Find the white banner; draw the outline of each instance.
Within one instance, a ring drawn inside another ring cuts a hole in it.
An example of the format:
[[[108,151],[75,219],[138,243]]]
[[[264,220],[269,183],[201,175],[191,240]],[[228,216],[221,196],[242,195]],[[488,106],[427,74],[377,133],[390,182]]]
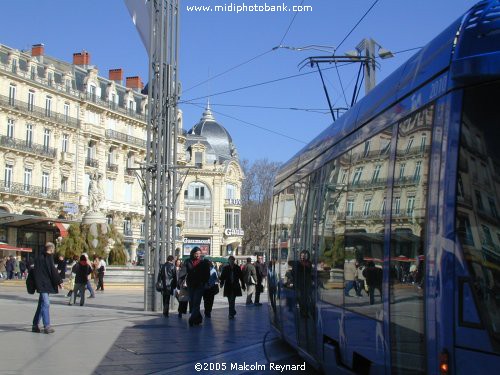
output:
[[[151,13],[151,0],[123,0],[132,18],[132,22],[133,22],[137,29],[141,39],[147,51],[149,51],[150,45],[150,29],[151,21],[150,17]]]

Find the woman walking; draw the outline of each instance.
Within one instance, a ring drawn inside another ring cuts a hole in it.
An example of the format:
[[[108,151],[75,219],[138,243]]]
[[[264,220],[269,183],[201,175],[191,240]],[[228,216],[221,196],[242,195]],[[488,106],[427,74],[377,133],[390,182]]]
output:
[[[214,301],[215,295],[219,293],[219,281],[217,273],[216,268],[213,263],[209,260],[210,270],[210,275],[207,286],[205,288],[203,296],[204,306],[204,316],[207,318],[211,318],[211,314]]]
[[[221,287],[224,287],[224,297],[228,297],[229,307],[229,314],[228,318],[233,319],[236,314],[235,305],[235,300],[237,296],[242,296],[242,290],[245,290],[245,284],[243,278],[243,274],[239,266],[236,265],[234,256],[229,256],[228,260],[229,264],[225,266],[222,270],[220,278],[220,283]]]
[[[79,263],[74,267],[75,271],[75,284],[73,292],[73,302],[76,303],[76,299],[79,291],[80,295],[80,306],[83,306],[85,301],[85,290],[89,276],[92,272],[92,267],[87,263],[87,259],[83,253],[80,257]]]
[[[188,303],[189,299],[189,294],[186,281],[187,274],[186,267],[182,265],[180,258],[176,262],[177,287],[176,296],[179,304],[178,309],[178,317],[181,319],[183,314],[187,314]]]

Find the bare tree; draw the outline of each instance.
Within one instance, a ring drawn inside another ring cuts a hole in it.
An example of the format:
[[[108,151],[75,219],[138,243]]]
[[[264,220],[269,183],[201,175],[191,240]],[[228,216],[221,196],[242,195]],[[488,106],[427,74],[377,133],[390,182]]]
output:
[[[246,177],[243,182],[241,198],[242,200],[242,227],[245,232],[243,239],[243,250],[245,254],[253,254],[257,248],[263,251],[267,249],[269,240],[269,223],[271,203],[274,180],[281,163],[268,161],[267,159],[259,159],[252,164],[247,160],[243,160],[241,164]]]

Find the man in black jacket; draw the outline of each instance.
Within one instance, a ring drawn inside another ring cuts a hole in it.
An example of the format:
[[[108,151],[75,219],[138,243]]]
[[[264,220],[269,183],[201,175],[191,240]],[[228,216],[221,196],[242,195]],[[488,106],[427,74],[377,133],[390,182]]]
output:
[[[163,311],[163,316],[168,317],[169,315],[169,311],[170,297],[177,285],[176,281],[177,277],[174,262],[174,257],[171,255],[169,255],[165,264],[161,268],[158,277],[158,281],[162,282]]]
[[[206,283],[207,285],[210,275],[210,267],[208,261],[201,259],[201,251],[199,247],[194,247],[190,253],[190,258],[185,263],[187,274],[186,280],[189,293],[189,298],[191,313],[189,320],[189,325],[192,326],[201,324],[203,319],[200,310],[200,306]]]
[[[266,264],[263,261],[263,257],[264,256],[260,255],[257,258],[257,262],[254,264],[256,269],[257,281],[255,296],[255,305],[259,306],[263,304],[260,303],[260,294],[263,293],[264,289],[265,281],[267,277],[268,272]]]
[[[49,293],[57,294],[59,288],[62,288],[62,282],[57,269],[54,263],[53,255],[55,248],[54,244],[51,242],[47,242],[43,251],[36,259],[34,265],[34,273],[37,291],[39,294],[39,298],[36,312],[33,321],[32,332],[40,333],[39,322],[42,319],[44,326],[43,332],[47,334],[55,332],[54,330],[50,325],[50,317],[49,310],[50,306]]]

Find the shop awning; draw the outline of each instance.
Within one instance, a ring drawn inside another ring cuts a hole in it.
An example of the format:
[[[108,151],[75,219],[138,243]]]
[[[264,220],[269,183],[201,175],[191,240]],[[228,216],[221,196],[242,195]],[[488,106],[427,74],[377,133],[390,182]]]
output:
[[[59,229],[61,237],[63,237],[63,238],[68,236],[68,232],[67,229],[69,228],[69,224],[59,223],[61,222],[55,222],[56,227]]]
[[[32,252],[32,248],[17,247],[9,245],[5,243],[0,243],[0,250],[14,251],[27,252]]]

